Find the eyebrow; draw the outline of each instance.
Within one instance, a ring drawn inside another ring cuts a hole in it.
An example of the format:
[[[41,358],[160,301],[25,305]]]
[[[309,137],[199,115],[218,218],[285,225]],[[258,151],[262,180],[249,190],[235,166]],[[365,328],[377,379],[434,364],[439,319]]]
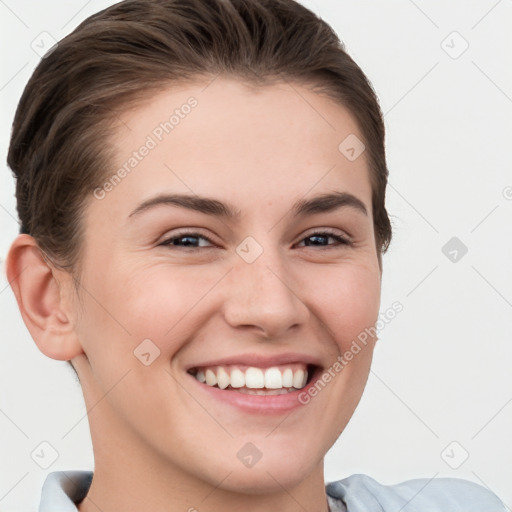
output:
[[[134,216],[158,206],[166,205],[183,207],[209,215],[220,217],[237,222],[241,219],[241,211],[230,204],[222,202],[216,199],[194,195],[182,194],[160,194],[144,201],[128,215],[130,217]],[[365,204],[358,197],[346,192],[335,192],[318,195],[307,199],[300,199],[292,206],[291,211],[294,216],[302,216],[321,213],[330,212],[340,208],[349,207],[367,216],[368,214]]]

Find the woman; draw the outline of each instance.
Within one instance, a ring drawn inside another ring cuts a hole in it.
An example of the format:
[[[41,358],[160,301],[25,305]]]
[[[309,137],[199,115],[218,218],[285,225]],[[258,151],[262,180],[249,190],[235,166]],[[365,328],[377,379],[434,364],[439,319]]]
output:
[[[387,178],[382,115],[369,81],[343,48],[331,28],[293,0],[197,0],[124,1],[90,17],[59,43],[41,62],[28,83],[17,110],[8,159],[17,180],[16,191],[22,229],[8,253],[7,272],[23,318],[40,351],[53,359],[70,361],[80,381],[88,411],[95,461],[93,472],[53,472],[44,484],[40,510],[123,510],[278,511],[449,510],[505,510],[498,498],[481,486],[458,479],[414,480],[387,487],[362,474],[324,486],[323,458],[348,423],[363,393],[377,337],[374,327],[379,313],[383,255],[391,239],[391,227],[384,203]]]

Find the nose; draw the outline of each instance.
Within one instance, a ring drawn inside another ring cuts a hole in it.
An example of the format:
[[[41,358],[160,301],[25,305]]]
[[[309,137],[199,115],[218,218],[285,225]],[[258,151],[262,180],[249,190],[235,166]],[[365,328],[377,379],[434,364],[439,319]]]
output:
[[[226,284],[226,292],[224,304],[224,316],[227,323],[232,327],[238,329],[244,328],[258,330],[263,337],[272,339],[283,337],[287,331],[304,324],[309,317],[309,309],[300,297],[299,283],[294,278],[290,266],[277,251],[266,248],[254,262],[250,263],[235,254],[235,266],[229,274],[229,280]]]

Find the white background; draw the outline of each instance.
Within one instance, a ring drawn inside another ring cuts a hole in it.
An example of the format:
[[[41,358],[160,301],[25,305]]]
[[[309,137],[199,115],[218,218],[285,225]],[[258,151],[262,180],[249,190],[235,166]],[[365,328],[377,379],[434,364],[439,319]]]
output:
[[[362,472],[387,485],[413,478],[462,477],[487,486],[512,508],[512,333],[512,159],[510,155],[512,128],[512,1],[370,0],[361,1],[307,0],[302,1],[332,25],[346,45],[347,50],[370,78],[380,99],[387,127],[387,151],[390,174],[387,203],[394,229],[394,240],[384,260],[382,311],[398,300],[405,308],[381,332],[367,389],[351,422],[326,458],[326,481]],[[92,449],[84,403],[78,383],[64,362],[51,360],[39,352],[23,323],[4,274],[0,283],[0,451],[0,511],[36,511],[43,482],[48,471],[71,469],[93,469]],[[0,124],[0,253],[3,260],[17,231],[13,180],[5,162],[11,124],[20,94],[39,58],[32,46],[45,30],[58,41],[88,16],[114,2],[100,0],[56,2],[2,0],[0,4],[1,63],[0,94],[2,109]],[[32,459],[30,453],[44,440],[59,452],[56,462],[44,471]],[[454,263],[441,250],[454,235],[469,248],[467,254]],[[467,451],[469,456],[457,470],[450,467],[460,462]]]

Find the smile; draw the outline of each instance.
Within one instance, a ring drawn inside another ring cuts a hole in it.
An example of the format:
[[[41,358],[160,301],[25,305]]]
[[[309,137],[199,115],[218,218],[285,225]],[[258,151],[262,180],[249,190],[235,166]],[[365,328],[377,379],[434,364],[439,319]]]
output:
[[[272,395],[289,393],[304,388],[308,380],[308,365],[301,363],[293,363],[262,368],[243,365],[228,365],[194,368],[189,371],[200,383],[223,390],[235,390],[242,393],[258,395]]]

